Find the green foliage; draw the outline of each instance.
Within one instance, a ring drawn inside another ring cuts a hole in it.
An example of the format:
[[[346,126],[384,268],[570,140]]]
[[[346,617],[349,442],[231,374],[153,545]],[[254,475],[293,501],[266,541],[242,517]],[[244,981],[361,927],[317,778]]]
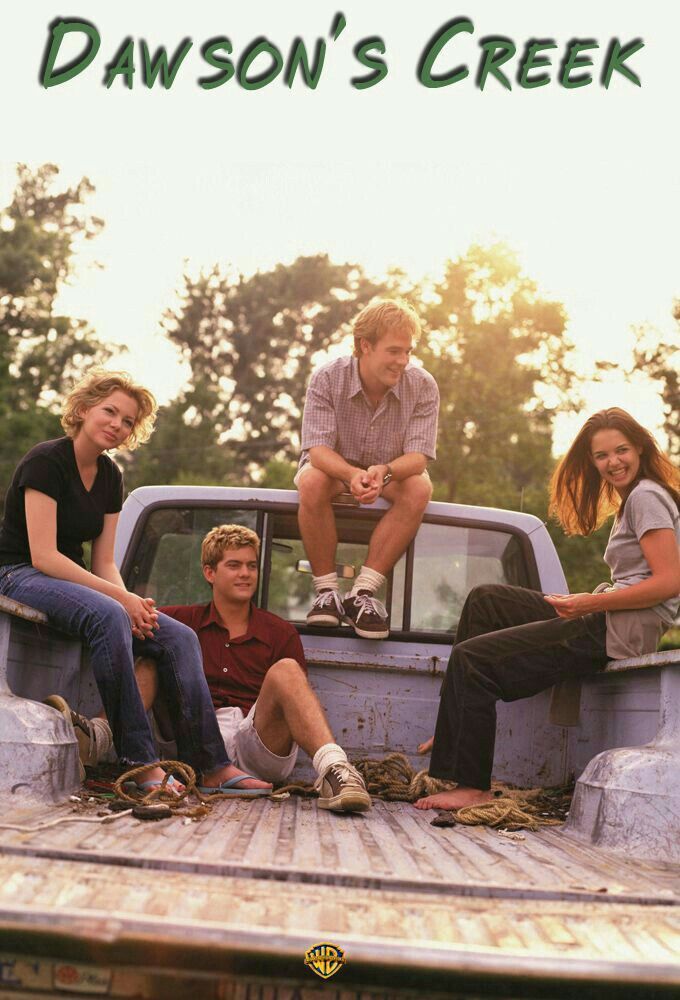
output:
[[[132,453],[127,461],[125,475],[127,488],[131,490],[143,485],[230,485],[244,482],[247,478],[242,470],[237,473],[233,452],[229,445],[218,443],[214,428],[209,420],[197,411],[191,402],[193,394],[188,392],[166,406],[160,408],[155,430],[150,442]]]
[[[365,277],[358,265],[333,264],[326,255],[299,258],[289,265],[279,264],[275,268],[246,277],[216,268],[195,278],[185,276],[180,308],[165,315],[165,332],[191,366],[190,387],[177,406],[181,419],[193,426],[205,426],[234,461],[242,482],[271,459],[292,460],[297,455],[303,402],[307,384],[320,354],[348,334],[350,319],[381,287]]]
[[[609,570],[603,559],[604,552],[611,528],[611,519],[589,537],[571,536],[565,535],[560,525],[551,519],[546,525],[557,550],[571,593],[591,593],[597,585],[610,579]]]
[[[264,488],[277,489],[294,489],[293,481],[297,468],[297,463],[283,460],[272,459],[264,465],[263,476],[258,485]]]
[[[659,645],[659,651],[667,650],[680,649],[680,628],[675,627],[668,630],[661,639]]]
[[[657,383],[664,407],[664,427],[668,440],[668,453],[677,460],[680,459],[680,300],[674,303],[673,312],[678,328],[678,335],[670,342],[661,342],[657,331],[650,327],[641,327],[636,330],[637,342],[634,354],[634,369],[641,370]]]
[[[555,409],[573,391],[576,378],[568,363],[570,344],[565,335],[566,315],[562,304],[541,298],[534,282],[523,274],[516,254],[505,244],[497,243],[486,247],[473,245],[464,256],[447,263],[443,279],[434,287],[435,299],[420,306],[429,331],[417,354],[438,381],[442,398],[437,463],[432,469],[438,499],[528,510],[545,517],[545,485],[551,470],[552,420]]]
[[[37,442],[61,434],[59,423],[53,409],[64,388],[87,360],[104,358],[104,351],[84,322],[57,314],[55,303],[59,291],[72,275],[75,250],[81,241],[93,238],[102,226],[101,221],[88,215],[85,204],[94,189],[87,179],[56,193],[53,189],[59,172],[57,166],[46,164],[33,171],[21,164],[17,169],[17,184],[11,203],[0,211],[0,418],[3,424],[3,444],[0,450],[0,492],[5,490],[17,458]]]

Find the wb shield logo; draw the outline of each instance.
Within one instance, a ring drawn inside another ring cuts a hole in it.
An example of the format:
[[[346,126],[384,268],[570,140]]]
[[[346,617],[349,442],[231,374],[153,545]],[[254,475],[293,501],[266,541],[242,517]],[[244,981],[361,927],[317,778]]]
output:
[[[311,947],[306,951],[304,963],[315,973],[323,979],[329,979],[346,963],[344,950],[335,945],[324,941]]]

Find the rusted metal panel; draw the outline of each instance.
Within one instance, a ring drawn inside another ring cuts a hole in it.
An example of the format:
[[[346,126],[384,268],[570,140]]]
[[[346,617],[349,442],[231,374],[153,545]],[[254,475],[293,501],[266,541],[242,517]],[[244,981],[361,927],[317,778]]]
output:
[[[46,615],[42,612],[29,606],[13,600],[3,595],[0,595],[0,611],[38,624],[47,624],[48,620]]]
[[[612,661],[607,665],[606,672],[611,673],[626,672],[634,670],[667,666],[668,665],[680,667],[680,650],[674,649],[623,660]]]
[[[641,745],[653,739],[659,727],[660,695],[660,673],[657,668],[631,673],[622,674],[614,672],[598,675],[585,681],[583,685],[579,725],[570,729],[568,737],[568,754],[569,768],[578,778],[591,759],[603,751],[615,747]]]
[[[0,612],[0,800],[4,799],[13,804],[25,802],[61,802],[80,785],[77,744],[72,728],[58,712],[40,703],[14,694],[11,689],[11,668],[17,661],[14,641],[17,633],[35,634],[37,626],[10,614]],[[21,665],[25,675],[30,668],[30,659],[22,660]],[[79,644],[75,649],[79,656]]]
[[[680,672],[677,657],[671,662],[654,668],[659,675],[659,727],[653,738],[643,746],[626,746],[601,753],[590,761],[577,783],[567,828],[571,834],[612,850],[625,851],[637,857],[680,862],[680,792],[677,787],[680,770]]]
[[[450,988],[469,975],[486,978],[486,993],[501,992],[514,979],[577,981],[670,987],[680,986],[680,908],[623,904],[606,907],[551,900],[457,898],[429,893],[367,889],[359,894],[351,887],[309,885],[235,877],[226,879],[181,872],[166,873],[161,880],[155,870],[126,870],[102,864],[37,861],[31,871],[22,870],[18,858],[1,858],[0,863],[0,948],[6,952],[19,939],[32,944],[31,952],[83,964],[94,960],[119,965],[176,969],[176,977],[227,973],[265,977],[275,968],[277,982],[285,981],[297,962],[296,980],[301,981],[303,951],[316,941],[329,940],[346,950],[347,967],[337,984],[392,987],[428,982],[431,974],[445,974]]]
[[[550,828],[514,841],[486,828],[433,829],[429,816],[404,803],[378,803],[364,816],[334,816],[308,800],[293,798],[281,802],[234,800],[218,804],[205,821],[186,824],[180,817],[148,825],[126,816],[105,827],[70,823],[34,833],[0,831],[0,952],[19,952],[18,942],[30,942],[32,956],[88,966],[94,959],[111,975],[109,996],[126,995],[117,985],[121,965],[134,970],[135,995],[164,999],[174,994],[153,975],[174,969],[174,982],[207,997],[271,997],[264,990],[291,981],[298,991],[311,988],[301,962],[306,948],[324,939],[345,948],[352,972],[343,969],[343,989],[376,991],[373,1000],[388,1000],[389,996],[433,996],[457,988],[470,997],[473,983],[487,995],[527,995],[527,983],[542,983],[540,996],[559,996],[566,982],[643,990],[653,984],[657,991],[680,987],[680,865],[643,863],[565,838],[561,830]],[[13,810],[12,821],[25,826],[82,810],[92,816],[99,804]],[[211,974],[199,987],[191,979]]]
[[[356,888],[405,889],[473,897],[566,899],[607,903],[636,902],[680,904],[680,865],[642,862],[580,843],[551,828],[514,841],[486,828],[432,828],[429,815],[405,803],[377,802],[366,816],[336,816],[317,807],[314,801],[294,797],[283,802],[234,800],[218,804],[206,820],[185,825],[179,817],[156,824],[145,824],[126,816],[107,826],[67,824],[32,834],[1,830],[0,855],[47,858],[86,861],[93,859],[123,868],[153,868],[160,873],[193,872],[216,876],[244,877],[322,885],[342,885]],[[75,815],[84,806],[68,804],[51,810],[15,810],[11,822],[30,826],[49,817]]]

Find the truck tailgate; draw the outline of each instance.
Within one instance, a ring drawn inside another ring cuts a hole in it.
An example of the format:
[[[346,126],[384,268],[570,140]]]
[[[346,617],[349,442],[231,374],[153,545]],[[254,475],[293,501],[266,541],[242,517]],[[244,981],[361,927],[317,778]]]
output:
[[[433,813],[420,813],[407,804],[377,802],[367,816],[334,816],[317,809],[314,801],[292,798],[284,802],[234,800],[220,804],[199,824],[176,818],[147,824],[125,815],[106,827],[69,823],[33,833],[3,830],[0,851],[0,985],[44,995],[30,976],[55,979],[64,963],[99,995],[278,998],[316,996],[319,990],[349,997],[426,996],[459,992],[465,995],[563,996],[566,984],[578,985],[579,995],[649,996],[680,988],[680,870],[678,866],[643,863],[577,843],[555,828],[509,837],[485,828],[432,828]],[[344,950],[346,963],[326,986],[303,963],[306,950],[318,942],[330,942]],[[72,814],[69,804],[57,808],[13,810],[2,821],[28,825]],[[131,975],[147,984],[131,994]]]

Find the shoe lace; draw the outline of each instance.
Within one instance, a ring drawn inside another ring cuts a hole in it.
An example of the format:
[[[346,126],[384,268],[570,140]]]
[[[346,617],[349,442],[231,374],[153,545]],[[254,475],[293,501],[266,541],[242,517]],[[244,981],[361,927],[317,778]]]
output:
[[[338,591],[331,589],[318,592],[314,602],[314,607],[318,609],[332,606],[338,613],[341,617],[344,613]]]
[[[365,784],[361,776],[355,767],[348,762],[336,762],[328,767],[316,780],[313,787],[318,791],[320,790],[324,779],[329,771],[333,771],[340,781],[349,786],[359,787],[365,790]]]
[[[387,611],[385,607],[377,598],[370,594],[364,593],[354,595],[353,600],[355,604],[359,609],[357,616],[357,620],[364,615],[373,615],[385,619],[387,618]]]

